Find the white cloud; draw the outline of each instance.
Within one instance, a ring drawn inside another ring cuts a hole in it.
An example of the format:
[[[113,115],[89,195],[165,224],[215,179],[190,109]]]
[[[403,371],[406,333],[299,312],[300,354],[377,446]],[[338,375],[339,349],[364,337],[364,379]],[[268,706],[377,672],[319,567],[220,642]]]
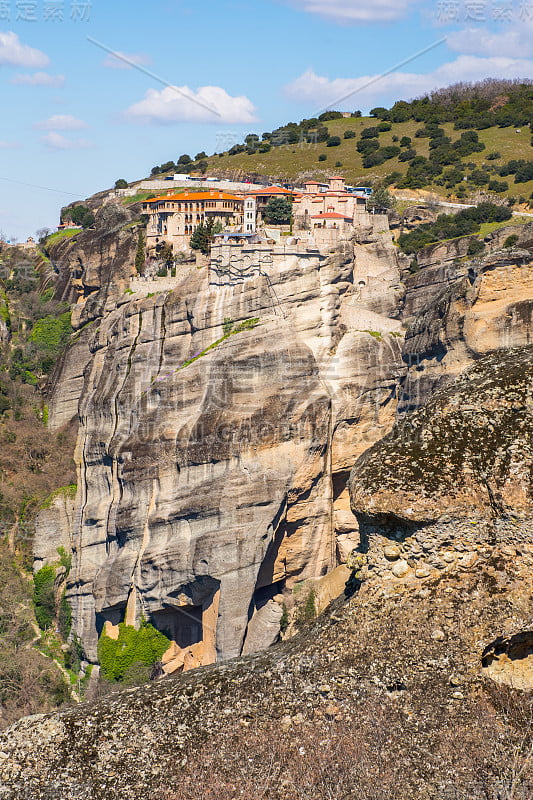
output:
[[[285,88],[285,92],[290,100],[320,107],[328,107],[345,109],[360,108],[369,108],[377,104],[383,96],[408,100],[429,91],[462,81],[476,81],[491,77],[522,78],[533,78],[533,60],[502,57],[482,57],[462,55],[455,60],[442,65],[432,72],[424,74],[403,72],[396,72],[376,81],[379,75],[369,75],[356,78],[339,78],[331,80],[326,77],[317,75],[311,68]]]
[[[22,146],[20,142],[12,142],[0,140],[0,149],[18,149]]]
[[[181,122],[242,123],[251,123],[256,121],[255,108],[251,101],[245,96],[232,97],[224,89],[214,86],[201,87],[196,92],[186,86],[182,87],[169,86],[160,91],[152,89],[146,92],[144,99],[127,108],[126,115],[129,120],[146,124],[171,124]]]
[[[87,140],[83,139],[70,140],[61,134],[53,131],[51,131],[44,136],[41,140],[49,150],[71,150],[92,148],[93,144]]]
[[[152,62],[150,57],[144,54],[127,54],[116,50],[117,55],[110,55],[101,63],[105,67],[115,69],[130,69],[134,67],[131,65],[139,65],[143,66],[150,65]],[[128,60],[131,64],[127,63]],[[128,59],[126,61],[122,59]]]
[[[43,71],[39,71],[32,74],[18,74],[14,76],[10,83],[14,85],[38,86],[55,88],[62,87],[65,83],[65,76],[61,75],[52,75]]]
[[[34,124],[34,128],[41,130],[53,131],[70,130],[80,130],[88,127],[85,122],[71,115],[64,115],[61,114],[52,116],[48,119]]]
[[[41,51],[21,43],[17,34],[13,32],[0,32],[0,65],[6,65],[33,68],[42,68],[48,66],[50,61],[47,55]]]
[[[514,58],[527,58],[533,56],[533,25],[524,22],[518,27],[508,26],[500,32],[490,31],[484,28],[468,28],[450,34],[447,39],[448,46],[453,50],[461,53],[488,56],[508,56]]]
[[[387,22],[397,20],[405,16],[410,9],[421,2],[421,0],[372,0],[372,3],[367,0],[284,0],[291,5],[306,12],[320,15],[340,23],[354,23]]]

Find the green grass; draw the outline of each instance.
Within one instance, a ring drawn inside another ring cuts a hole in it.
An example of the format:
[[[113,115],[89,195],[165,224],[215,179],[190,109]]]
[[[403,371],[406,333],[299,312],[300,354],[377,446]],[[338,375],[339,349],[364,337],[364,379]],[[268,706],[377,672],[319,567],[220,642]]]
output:
[[[136,194],[132,196],[122,198],[121,203],[126,206],[131,205],[138,202],[143,202],[149,199],[159,196],[159,193],[151,191],[144,191]]]
[[[83,229],[79,228],[77,229],[65,229],[52,234],[48,236],[45,243],[47,248],[52,245],[63,239],[68,239],[80,233]]]
[[[405,174],[409,163],[399,161],[396,157],[368,170],[363,167],[361,155],[356,148],[362,129],[376,125],[377,121],[370,117],[333,120],[326,123],[330,134],[341,138],[341,146],[328,148],[325,143],[286,145],[274,148],[267,153],[250,155],[243,153],[232,156],[227,155],[209,157],[208,174],[215,174],[222,170],[232,173],[233,178],[238,179],[250,173],[266,174],[279,181],[294,180],[309,175],[318,180],[325,180],[329,175],[341,173],[349,183],[356,184],[363,180],[382,178],[395,171]],[[530,128],[522,128],[518,135],[514,127],[502,128],[495,127],[478,131],[479,140],[487,146],[484,151],[467,156],[463,162],[498,167],[512,159],[533,159]],[[415,138],[415,133],[424,124],[412,121],[392,124],[392,130],[379,135],[380,147],[394,144],[392,137],[410,136],[418,155],[427,157],[429,153],[429,140],[425,138]],[[533,181],[522,184],[515,184],[513,175],[503,178],[495,174],[494,179],[509,182],[509,190],[502,195],[528,198],[533,191]],[[442,197],[453,197],[452,190],[432,184],[425,188]],[[440,125],[453,141],[460,138],[462,131],[455,131],[451,122]],[[487,154],[499,151],[502,157],[493,161],[487,161]],[[343,135],[346,130],[354,130],[356,138],[344,140]],[[326,162],[318,162],[319,154],[326,154]],[[342,162],[342,167],[334,167],[337,161]],[[467,185],[466,189],[476,189]]]
[[[41,505],[41,509],[49,509],[52,505],[53,501],[58,497],[62,496],[69,497],[75,497],[77,490],[77,485],[68,485],[70,486],[61,487],[57,489],[48,496]]]
[[[503,222],[485,223],[482,224],[477,235],[482,238],[499,229],[507,227],[520,226],[532,222],[533,218],[521,217],[516,216],[511,219]]]

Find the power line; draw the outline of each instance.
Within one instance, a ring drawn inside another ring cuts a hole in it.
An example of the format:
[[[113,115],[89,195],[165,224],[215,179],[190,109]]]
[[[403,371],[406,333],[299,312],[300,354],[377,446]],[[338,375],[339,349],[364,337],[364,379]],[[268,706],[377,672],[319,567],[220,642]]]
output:
[[[20,181],[3,177],[0,176],[0,181],[8,182],[14,184],[36,189],[38,189],[53,192],[59,194],[68,195],[79,199],[80,195],[67,191],[60,190],[50,187],[33,184]]]

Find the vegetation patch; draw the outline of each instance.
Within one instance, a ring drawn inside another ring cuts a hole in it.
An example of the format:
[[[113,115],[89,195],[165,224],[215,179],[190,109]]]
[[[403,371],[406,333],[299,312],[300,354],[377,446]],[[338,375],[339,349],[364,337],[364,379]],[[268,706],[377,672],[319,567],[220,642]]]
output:
[[[47,249],[58,242],[65,239],[70,239],[80,233],[80,229],[76,228],[77,229],[72,228],[59,231],[49,235],[46,239],[43,246]]]
[[[120,622],[118,639],[113,639],[104,633],[100,637],[98,645],[98,658],[104,677],[108,680],[115,682],[123,682],[136,665],[150,667],[159,662],[169,646],[170,641],[167,637],[148,622],[143,622],[139,630]]]
[[[398,243],[403,252],[410,254],[416,253],[422,248],[438,242],[476,233],[480,230],[482,224],[489,222],[502,222],[512,218],[512,210],[507,206],[503,206],[492,203],[482,203],[475,207],[464,209],[456,214],[440,214],[435,222],[422,224],[409,233],[402,233],[398,238]]]
[[[77,484],[73,484],[67,486],[58,488],[51,493],[41,505],[41,509],[49,509],[52,505],[55,499],[62,496],[71,498],[75,497],[77,490]]]
[[[34,575],[34,589],[33,600],[36,619],[40,629],[44,631],[51,627],[54,621],[56,609],[55,598],[55,589],[56,567],[52,565],[45,565]]]

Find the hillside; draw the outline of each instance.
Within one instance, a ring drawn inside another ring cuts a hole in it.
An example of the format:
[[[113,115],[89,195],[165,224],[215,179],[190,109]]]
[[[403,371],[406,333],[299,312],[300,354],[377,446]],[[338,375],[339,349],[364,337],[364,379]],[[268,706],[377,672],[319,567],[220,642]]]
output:
[[[362,566],[352,578],[352,599],[340,598],[292,640],[259,654],[110,696],[99,702],[21,721],[0,737],[0,783],[4,799],[61,800],[230,800],[241,797],[271,800],[356,800],[441,800],[455,798],[524,800],[532,796],[531,654],[531,498],[510,514],[504,507],[522,481],[515,467],[531,470],[530,421],[524,401],[532,375],[532,347],[523,347],[484,358],[453,385],[437,393],[410,430],[397,431],[372,451],[380,467],[380,492],[393,498],[396,506],[380,518],[368,501],[376,477],[373,461],[359,458],[352,473],[352,504],[367,537]],[[418,449],[420,430],[430,435],[431,446],[440,454],[451,452],[455,466],[468,442],[505,433],[498,445],[503,453],[512,427],[519,430],[512,457],[503,465],[496,448],[481,448],[467,464],[472,490],[503,480],[508,488],[502,506],[491,516],[483,507],[488,497],[475,510],[464,508],[450,481],[439,492],[440,462],[418,461],[412,489],[429,490],[431,514],[412,515],[410,495],[397,496],[398,479],[390,465],[398,459],[405,468],[405,450]],[[490,414],[496,400],[509,397],[515,411],[509,421],[502,412],[494,430]],[[463,435],[449,436],[444,424],[452,406],[454,429]]]
[[[287,158],[287,169],[301,169],[301,158],[315,158],[308,174],[352,154],[355,184],[375,177],[374,209],[360,201],[347,226],[294,232],[210,242],[206,253],[149,251],[141,198],[151,186],[101,193],[63,213],[79,225],[41,239],[38,250],[5,246],[0,255],[0,577],[0,728],[15,723],[0,735],[0,797],[6,800],[234,800],[240,796],[268,800],[466,800],[526,800],[533,796],[533,573],[532,402],[533,220],[513,216],[510,192],[530,187],[532,87],[494,83],[454,89],[349,119],[333,112],[256,137],[220,156],[182,157],[153,170],[214,173],[220,164]],[[382,182],[401,193],[449,192],[477,203],[453,215],[439,214],[438,204],[390,208]],[[53,711],[55,706],[85,698],[88,702]],[[310,201],[332,203],[333,192]],[[340,203],[357,200],[340,192]]]
[[[36,515],[51,493],[60,487],[75,482],[73,456],[76,426],[67,426],[53,433],[46,428],[47,409],[42,393],[70,330],[70,314],[68,305],[52,299],[53,289],[42,289],[43,270],[47,269],[46,262],[34,252],[16,248],[3,248],[0,255],[0,729],[23,715],[48,710],[71,698],[61,668],[51,658],[57,658],[64,664],[68,654],[60,649],[65,640],[39,630],[35,616],[32,548]],[[52,592],[48,600],[56,602]]]
[[[280,182],[298,182],[305,177],[323,180],[339,171],[349,183],[357,185],[384,181],[400,189],[429,190],[438,196],[456,200],[475,197],[480,191],[498,197],[529,201],[533,192],[533,151],[530,121],[533,117],[533,88],[527,82],[522,85],[504,81],[483,83],[476,87],[452,88],[410,103],[398,102],[391,109],[379,108],[371,110],[372,116],[343,118],[339,112],[326,112],[318,118],[285,125],[272,132],[248,135],[242,144],[233,146],[230,150],[210,156],[200,152],[191,162],[186,155],[153,169],[153,174],[171,174],[176,169],[238,179],[265,176]]]

